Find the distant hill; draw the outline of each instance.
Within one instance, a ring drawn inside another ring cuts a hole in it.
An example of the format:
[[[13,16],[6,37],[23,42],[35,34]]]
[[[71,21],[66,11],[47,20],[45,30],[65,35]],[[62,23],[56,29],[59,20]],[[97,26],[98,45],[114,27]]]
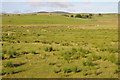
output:
[[[52,12],[50,13],[55,13],[66,14],[71,14],[69,12],[59,11],[54,11],[56,12]]]
[[[36,12],[39,13],[50,13],[45,11],[39,11],[41,12]]]
[[[36,13],[54,13],[65,14],[71,14],[69,12],[59,11],[49,12],[43,11],[38,12]]]

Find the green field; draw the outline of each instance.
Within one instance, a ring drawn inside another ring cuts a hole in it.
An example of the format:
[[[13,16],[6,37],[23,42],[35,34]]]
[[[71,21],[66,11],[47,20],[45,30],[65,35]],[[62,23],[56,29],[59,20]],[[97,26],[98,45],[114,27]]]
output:
[[[53,25],[60,26],[58,25],[62,26],[61,25],[65,26],[69,25],[70,26],[82,26],[93,25],[93,26],[97,25],[101,25],[105,26],[107,25],[112,26],[117,25],[116,22],[117,18],[117,14],[114,14],[104,15],[104,17],[98,16],[98,14],[94,14],[94,17],[93,15],[92,19],[76,18],[68,17],[64,16],[61,14],[54,14],[50,15],[48,14],[44,15],[46,14],[38,15],[29,15],[25,14],[27,15],[16,16],[18,15],[10,16],[5,16],[1,17],[3,18],[3,26],[24,26],[22,25],[27,26],[48,26]],[[109,24],[112,22],[114,24]],[[105,20],[106,22],[103,21]],[[68,15],[70,15],[69,13]]]
[[[118,62],[118,37],[117,18],[117,14],[105,14],[101,16],[98,16],[98,14],[94,14],[94,16],[90,19],[89,19],[66,17],[61,14],[54,14],[50,15],[48,14],[36,15],[32,15],[28,14],[30,15],[12,16],[3,16],[2,40],[4,40],[0,43],[2,44],[2,60],[3,64],[2,71],[2,77],[5,78],[118,78],[118,71],[119,73],[118,67],[119,63]]]

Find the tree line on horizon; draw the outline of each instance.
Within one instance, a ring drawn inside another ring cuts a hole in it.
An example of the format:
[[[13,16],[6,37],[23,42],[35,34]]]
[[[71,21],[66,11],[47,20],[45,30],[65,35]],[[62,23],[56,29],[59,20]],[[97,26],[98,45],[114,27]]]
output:
[[[91,19],[93,15],[93,14],[84,15],[78,14],[74,15],[70,15],[64,14],[66,15],[62,15],[68,17],[81,18],[90,18]],[[102,14],[100,13],[97,15],[102,16]]]

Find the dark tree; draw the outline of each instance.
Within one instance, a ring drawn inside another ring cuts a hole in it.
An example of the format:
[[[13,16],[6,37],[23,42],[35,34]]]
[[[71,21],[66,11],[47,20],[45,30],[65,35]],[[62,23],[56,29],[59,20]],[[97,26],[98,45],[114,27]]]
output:
[[[67,14],[63,15],[64,16],[69,17],[69,15],[65,15]]]
[[[33,14],[31,15],[35,15],[37,14]]]
[[[85,18],[89,18],[89,15],[85,15]]]
[[[78,14],[74,17],[78,18],[82,18],[83,17],[79,14]]]
[[[102,14],[100,13],[97,15],[102,16]]]
[[[89,16],[93,16],[93,14],[89,14]]]
[[[17,15],[20,16],[20,14]]]
[[[74,15],[71,15],[71,17],[74,17]]]
[[[91,18],[91,16],[87,15],[82,15],[82,18]]]

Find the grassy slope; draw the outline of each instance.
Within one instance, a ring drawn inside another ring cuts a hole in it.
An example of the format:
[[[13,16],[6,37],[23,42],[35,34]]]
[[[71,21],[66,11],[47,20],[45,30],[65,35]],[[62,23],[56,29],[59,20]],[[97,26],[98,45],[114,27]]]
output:
[[[109,25],[109,22],[99,22],[99,20],[108,20],[108,21],[112,19],[112,20],[116,21],[115,20],[117,16],[118,15],[111,15],[109,16],[105,15],[102,17],[96,15],[91,19],[85,19],[75,18],[71,18],[60,15],[26,15],[28,16],[24,15],[20,15],[22,16],[3,16],[3,25],[18,25],[16,26],[25,25],[29,25],[27,26],[32,25],[43,25],[41,26],[46,25],[78,25],[76,26],[81,25],[79,26],[83,25],[81,26],[85,25],[83,26],[88,25]]]
[[[86,78],[113,78],[118,77],[116,72],[118,65],[115,64],[115,61],[117,61],[118,35],[116,21],[117,21],[116,16],[117,15],[106,15],[102,17],[94,17],[93,22],[89,19],[77,19],[67,18],[59,15],[55,16],[43,15],[39,15],[39,19],[38,16],[26,16],[22,17],[16,16],[4,17],[3,20],[4,25],[20,25],[37,24],[36,21],[46,22],[47,25],[52,24],[51,22],[62,25],[67,24],[82,25],[86,25],[93,24],[97,25],[99,24],[101,26],[85,27],[13,27],[9,28],[7,27],[3,27],[3,49],[8,50],[17,50],[18,53],[27,52],[30,54],[23,54],[15,58],[3,60],[3,64],[10,60],[15,64],[17,64],[26,63],[13,68],[10,68],[17,72],[17,73],[9,75],[3,75],[3,77],[11,77],[18,78],[22,77],[31,78],[51,78],[68,77],[73,78],[77,77]],[[81,47],[92,52],[93,53],[85,54],[86,57],[81,56],[77,59],[71,61],[73,62],[67,63],[67,62],[61,55],[63,52],[72,48],[79,48]],[[76,73],[72,72],[67,74],[62,71],[59,73],[54,73],[54,69],[58,68],[62,69],[66,67],[70,67],[71,68],[75,67],[76,66],[82,70],[81,72]],[[89,60],[90,56],[94,56],[92,55],[94,54],[98,56],[101,56],[102,58],[98,60],[92,61],[94,63],[98,65],[92,66],[85,66],[81,63],[86,60]],[[41,49],[45,46],[52,46],[56,51],[47,52],[43,49]],[[9,23],[5,21],[7,21],[13,17],[13,22]],[[36,51],[40,54],[32,54],[32,51]],[[5,67],[3,67],[3,71],[10,71]],[[46,23],[38,23],[38,25],[43,25]],[[57,63],[54,65],[49,65],[49,63]],[[62,44],[67,43],[71,45],[64,45]],[[85,23],[85,24],[81,24],[77,22],[81,22]],[[68,21],[69,20],[71,22],[65,22],[66,20]],[[7,33],[10,33],[10,36],[7,35]],[[97,75],[96,72],[101,73]],[[88,76],[84,74],[89,73]],[[18,21],[16,22],[14,24],[14,21]],[[36,42],[36,41],[40,41],[41,42]],[[17,42],[20,41],[20,43]],[[53,18],[50,17],[55,17]],[[85,22],[89,21],[86,23]],[[98,21],[103,21],[101,22]]]

